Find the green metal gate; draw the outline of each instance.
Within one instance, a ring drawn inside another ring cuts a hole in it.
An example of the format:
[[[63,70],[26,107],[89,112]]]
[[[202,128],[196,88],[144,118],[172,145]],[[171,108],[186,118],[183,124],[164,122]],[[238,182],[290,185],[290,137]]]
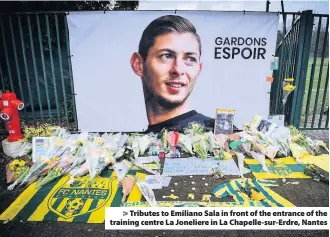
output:
[[[66,12],[55,12],[51,13],[24,13],[0,14],[0,88],[2,91],[9,90],[16,93],[18,98],[25,102],[24,110],[20,113],[23,124],[35,124],[42,122],[58,125],[69,128],[72,131],[77,130],[77,123],[73,81],[71,67],[69,40]],[[3,130],[5,126],[1,120]]]
[[[291,26],[289,30],[278,45],[276,50],[276,54],[279,58],[279,67],[278,71],[274,71],[274,81],[271,88],[270,109],[270,114],[286,114],[286,124],[291,124],[301,129],[306,129],[310,130],[315,129],[328,129],[329,113],[328,85],[329,69],[329,42],[328,37],[329,15],[321,14],[313,14],[312,11],[305,11],[301,13],[283,13],[283,19],[288,19],[288,14],[292,16]],[[283,80],[286,78],[294,78],[295,89],[288,98],[285,104],[282,102],[283,94]],[[287,22],[283,21],[283,29],[287,28]]]

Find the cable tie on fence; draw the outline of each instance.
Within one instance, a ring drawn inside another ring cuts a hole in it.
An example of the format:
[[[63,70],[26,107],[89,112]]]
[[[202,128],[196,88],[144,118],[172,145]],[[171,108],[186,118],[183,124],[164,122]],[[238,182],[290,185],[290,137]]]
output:
[[[245,10],[243,10],[244,14],[245,16]]]
[[[176,8],[175,11],[175,15],[177,11],[177,10]]]

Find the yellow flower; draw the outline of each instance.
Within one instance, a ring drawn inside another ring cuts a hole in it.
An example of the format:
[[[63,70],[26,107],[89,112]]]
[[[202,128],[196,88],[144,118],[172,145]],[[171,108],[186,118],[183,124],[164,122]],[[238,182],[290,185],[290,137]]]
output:
[[[294,81],[294,78],[285,78],[284,81],[286,81],[290,82]]]
[[[286,91],[293,91],[295,88],[296,87],[290,84],[289,84],[285,86],[284,89]]]
[[[26,162],[24,160],[20,160],[22,161],[19,161],[19,166],[25,166]]]

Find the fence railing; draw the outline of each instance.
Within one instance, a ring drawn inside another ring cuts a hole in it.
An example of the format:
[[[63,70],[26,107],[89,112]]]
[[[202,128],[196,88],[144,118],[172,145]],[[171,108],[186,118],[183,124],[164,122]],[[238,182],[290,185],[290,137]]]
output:
[[[72,76],[68,29],[66,17],[66,13],[60,12],[44,13],[26,13],[4,14],[0,15],[0,85],[3,92],[7,89],[16,93],[19,99],[25,101],[25,107],[21,114],[23,124],[45,122],[66,127],[73,131],[78,131],[74,91],[73,77]],[[270,114],[286,114],[287,122],[295,125],[303,129],[328,129],[329,111],[328,87],[329,73],[329,42],[328,37],[329,15],[313,14],[309,11],[308,19],[301,20],[303,13],[281,13],[282,28],[278,31],[276,55],[279,59],[279,70],[274,72],[274,80],[272,84],[270,100]],[[282,102],[283,90],[283,78],[294,77],[297,88],[289,97],[285,107]],[[0,120],[1,130],[5,132],[4,123]]]
[[[329,111],[328,87],[329,49],[328,33],[329,19],[329,15],[321,14],[312,14],[312,11],[306,11],[296,19],[293,15],[290,29],[285,21],[288,17],[283,17],[283,32],[287,32],[279,42],[276,50],[276,54],[279,58],[279,70],[273,72],[274,80],[271,90],[270,114],[286,114],[286,123],[292,124],[302,129],[328,129]],[[282,103],[283,95],[283,80],[286,78],[294,78],[295,91],[289,97],[285,105]]]
[[[313,33],[309,53],[308,66],[306,78],[306,85],[303,100],[302,114],[299,126],[303,129],[328,129],[329,113],[329,97],[328,93],[329,67],[329,40],[328,36],[329,20],[329,15],[322,15],[318,14],[313,16]]]
[[[274,78],[271,89],[270,102],[270,114],[287,114],[288,107],[286,107],[282,100],[283,98],[283,78],[293,78],[295,71],[296,57],[298,46],[300,26],[301,21],[300,14],[296,14],[285,14],[286,16],[282,19],[291,19],[291,23],[289,27],[287,24],[289,20],[283,21],[283,27],[280,36],[278,36],[278,44],[276,48],[275,56],[279,57],[279,66],[278,70],[275,70],[273,74]]]
[[[25,102],[25,106],[21,114],[23,123],[31,123],[46,122],[52,124],[64,126],[72,130],[77,130],[77,120],[75,106],[74,87],[71,68],[70,52],[68,30],[66,18],[66,13],[55,13],[35,13],[13,14],[4,14],[0,15],[0,48],[0,69],[1,87],[2,91],[9,90],[16,93],[18,98]]]

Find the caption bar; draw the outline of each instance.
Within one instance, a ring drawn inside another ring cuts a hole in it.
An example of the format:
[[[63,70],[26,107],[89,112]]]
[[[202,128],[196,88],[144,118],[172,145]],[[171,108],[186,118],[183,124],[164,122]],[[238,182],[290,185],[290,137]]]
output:
[[[193,207],[191,208],[185,207],[179,207],[171,208],[167,207],[145,208],[114,207],[106,209],[105,229],[114,230],[154,230],[177,229],[185,230],[192,229],[204,230],[217,229],[309,229],[329,229],[328,213],[329,207],[319,208],[303,208],[299,207],[295,208],[220,208]]]

